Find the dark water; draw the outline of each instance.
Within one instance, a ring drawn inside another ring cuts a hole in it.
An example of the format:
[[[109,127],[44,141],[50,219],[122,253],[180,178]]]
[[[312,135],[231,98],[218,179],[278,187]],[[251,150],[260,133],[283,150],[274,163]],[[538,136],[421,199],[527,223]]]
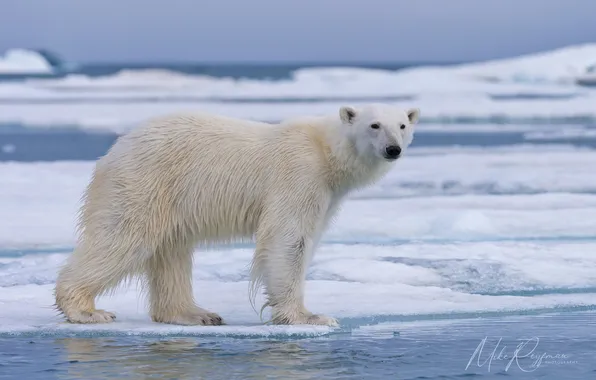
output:
[[[0,124],[0,162],[13,161],[27,162],[65,160],[95,160],[106,153],[120,135],[107,131],[99,133],[87,132],[74,126],[55,126],[50,129],[32,128],[26,128],[19,124]],[[412,147],[466,146],[471,147],[490,147],[507,146],[531,143],[535,145],[548,144],[567,144],[579,147],[596,148],[596,137],[575,138],[571,137],[561,137],[544,140],[528,140],[524,131],[498,132],[486,132],[479,130],[467,132],[451,132],[447,131],[435,132],[418,131]],[[596,126],[586,125],[587,129],[596,129]]]
[[[322,337],[298,339],[259,338],[143,337],[20,337],[0,338],[0,379],[192,379],[457,379],[543,379],[564,380],[596,378],[596,312],[569,312],[556,314],[518,317],[484,318],[452,321],[447,324],[433,321],[414,326],[396,324],[358,337],[357,330]]]
[[[162,63],[99,63],[79,64],[67,70],[62,70],[56,66],[57,72],[51,75],[33,75],[29,74],[19,75],[0,75],[0,80],[7,81],[19,81],[27,78],[42,77],[49,77],[58,78],[73,74],[96,77],[112,75],[124,70],[167,70],[192,75],[200,75],[216,77],[243,78],[273,80],[288,79],[297,70],[310,68],[331,67],[350,67],[386,70],[397,70],[424,65],[443,66],[455,64],[455,62],[348,62],[272,63],[178,63],[164,62]]]

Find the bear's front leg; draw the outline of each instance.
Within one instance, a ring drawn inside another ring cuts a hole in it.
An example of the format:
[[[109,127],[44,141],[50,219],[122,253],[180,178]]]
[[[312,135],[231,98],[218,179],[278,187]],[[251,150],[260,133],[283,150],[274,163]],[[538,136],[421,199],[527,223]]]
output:
[[[304,292],[307,267],[312,259],[315,247],[326,225],[327,220],[328,202],[295,210],[285,210],[281,208],[271,214],[277,214],[281,218],[270,218],[279,222],[273,223],[264,223],[257,234],[257,247],[253,261],[251,273],[253,281],[262,282],[265,286],[267,298],[266,306],[272,307],[272,316],[271,323],[276,324],[304,324],[338,326],[338,321],[334,318],[309,312],[304,305]]]
[[[150,295],[150,312],[153,321],[162,323],[182,325],[221,325],[225,323],[218,314],[211,312],[196,305],[192,290],[192,248],[185,246],[161,249],[152,255],[147,262],[147,272]]]

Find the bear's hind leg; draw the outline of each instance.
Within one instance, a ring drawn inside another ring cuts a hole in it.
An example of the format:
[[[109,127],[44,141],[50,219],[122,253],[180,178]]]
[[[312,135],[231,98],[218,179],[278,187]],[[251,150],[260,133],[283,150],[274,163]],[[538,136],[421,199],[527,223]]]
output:
[[[60,269],[55,288],[55,304],[58,310],[62,312],[68,321],[72,323],[105,323],[112,322],[116,317],[113,313],[95,308],[95,300],[97,296],[106,293],[115,287],[126,278],[131,276],[138,270],[135,266],[137,250],[130,250],[123,247],[108,247],[100,244],[82,243],[75,250],[64,267]]]
[[[192,249],[188,247],[173,247],[173,249],[160,249],[148,260],[146,269],[149,289],[151,319],[156,322],[181,325],[224,325],[222,318],[217,314],[199,307],[195,303],[192,290]]]

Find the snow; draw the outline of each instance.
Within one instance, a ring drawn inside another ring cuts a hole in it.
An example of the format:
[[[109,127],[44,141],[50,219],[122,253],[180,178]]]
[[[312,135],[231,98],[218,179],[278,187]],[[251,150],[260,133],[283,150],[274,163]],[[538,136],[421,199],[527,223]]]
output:
[[[492,312],[497,313],[596,307],[596,255],[596,183],[590,162],[596,162],[596,151],[542,147],[539,155],[534,148],[498,149],[415,149],[378,185],[355,194],[347,201],[337,221],[325,236],[307,275],[306,303],[311,310],[340,318],[341,329],[364,328],[379,318],[397,321],[409,315],[421,319],[434,315],[472,316]],[[0,292],[0,334],[222,335],[239,337],[270,336],[313,336],[333,333],[334,329],[326,327],[264,325],[250,305],[248,298],[248,267],[253,250],[253,246],[227,246],[196,250],[193,270],[195,296],[203,306],[221,314],[228,324],[220,327],[166,326],[151,322],[147,313],[145,299],[135,286],[123,287],[112,296],[100,297],[97,306],[117,313],[117,321],[113,324],[84,326],[67,324],[54,312],[52,292],[58,269],[74,245],[75,214],[93,166],[92,162],[56,162],[52,163],[0,163]],[[259,295],[257,306],[264,301]]]

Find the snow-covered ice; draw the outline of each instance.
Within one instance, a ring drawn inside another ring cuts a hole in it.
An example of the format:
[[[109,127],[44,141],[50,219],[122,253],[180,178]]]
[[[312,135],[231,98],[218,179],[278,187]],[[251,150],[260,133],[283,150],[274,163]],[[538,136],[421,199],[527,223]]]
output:
[[[546,148],[458,149],[415,149],[378,185],[353,195],[342,210],[339,219],[327,233],[308,273],[306,303],[313,311],[338,316],[343,328],[359,328],[381,318],[397,320],[406,316],[424,318],[434,315],[464,315],[596,307],[596,180],[593,171],[596,152],[571,148]],[[52,290],[58,268],[67,256],[74,243],[75,217],[80,197],[93,168],[93,162],[57,162],[53,163],[2,163],[0,170],[0,334],[162,334],[260,336],[320,335],[332,332],[330,328],[307,326],[264,326],[248,301],[248,266],[252,252],[252,246],[222,247],[196,251],[194,269],[195,296],[202,305],[220,313],[229,324],[221,327],[187,327],[159,325],[151,322],[146,312],[145,301],[135,286],[123,287],[115,295],[100,298],[98,306],[117,313],[117,322],[107,325],[82,326],[63,323],[53,309]]]

